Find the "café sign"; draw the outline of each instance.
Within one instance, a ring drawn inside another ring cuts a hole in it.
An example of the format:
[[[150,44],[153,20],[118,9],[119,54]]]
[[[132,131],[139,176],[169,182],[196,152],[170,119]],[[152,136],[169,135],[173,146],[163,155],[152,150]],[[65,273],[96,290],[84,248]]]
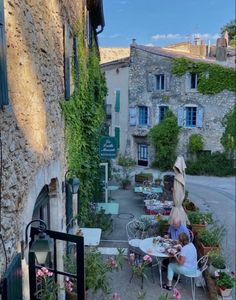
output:
[[[102,159],[112,159],[116,158],[117,152],[116,141],[115,137],[102,136],[100,140],[100,148],[99,152],[101,160]]]

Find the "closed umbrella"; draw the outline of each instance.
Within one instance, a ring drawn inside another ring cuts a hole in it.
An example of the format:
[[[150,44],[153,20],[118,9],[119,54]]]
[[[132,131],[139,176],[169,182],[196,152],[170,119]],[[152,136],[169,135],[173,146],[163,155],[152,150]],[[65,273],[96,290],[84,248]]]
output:
[[[185,197],[185,173],[186,165],[183,157],[182,156],[178,156],[175,163],[173,168],[175,173],[173,191],[173,199],[174,205],[171,211],[170,216],[170,223],[174,218],[178,218],[180,219],[182,224],[187,225],[185,224],[190,224],[186,213],[182,205],[183,201]]]

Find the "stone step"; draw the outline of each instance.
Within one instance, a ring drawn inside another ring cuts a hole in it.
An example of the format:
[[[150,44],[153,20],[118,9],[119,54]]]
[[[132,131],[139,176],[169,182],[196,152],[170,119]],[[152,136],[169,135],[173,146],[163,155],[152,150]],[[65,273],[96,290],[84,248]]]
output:
[[[118,255],[118,253],[119,253],[117,248],[111,247],[99,247],[97,248],[100,253],[104,255]],[[123,250],[124,250],[124,255],[127,255],[128,252],[128,248],[119,248]]]

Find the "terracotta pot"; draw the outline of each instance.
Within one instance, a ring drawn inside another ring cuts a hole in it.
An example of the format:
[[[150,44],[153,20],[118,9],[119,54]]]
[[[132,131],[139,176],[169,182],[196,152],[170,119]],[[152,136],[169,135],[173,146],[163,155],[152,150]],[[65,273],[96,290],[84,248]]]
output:
[[[223,297],[227,297],[230,296],[230,295],[232,291],[232,289],[224,289],[224,290],[220,288],[219,288],[221,296]]]
[[[219,246],[204,246],[202,242],[200,241],[198,241],[198,247],[199,255],[202,256],[207,255],[208,252],[213,250],[215,251],[219,251]]]
[[[66,292],[66,300],[77,300],[77,293],[72,293],[74,292],[70,293]]]
[[[193,233],[194,233],[195,236],[199,231],[200,230],[206,227],[208,225],[204,224],[191,224]]]

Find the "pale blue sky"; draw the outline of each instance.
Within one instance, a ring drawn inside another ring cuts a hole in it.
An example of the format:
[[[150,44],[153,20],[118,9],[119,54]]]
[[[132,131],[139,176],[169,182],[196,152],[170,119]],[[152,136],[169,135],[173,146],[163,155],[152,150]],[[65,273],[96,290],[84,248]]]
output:
[[[136,43],[144,45],[149,45],[162,46],[167,44],[174,43],[191,39],[195,33],[199,33],[201,37],[207,41],[210,39],[213,44],[217,36],[220,32],[220,28],[229,21],[235,18],[235,0],[103,0],[105,20],[106,25],[103,32],[99,36],[99,44],[103,47],[126,47],[130,45],[132,38],[136,38]]]

